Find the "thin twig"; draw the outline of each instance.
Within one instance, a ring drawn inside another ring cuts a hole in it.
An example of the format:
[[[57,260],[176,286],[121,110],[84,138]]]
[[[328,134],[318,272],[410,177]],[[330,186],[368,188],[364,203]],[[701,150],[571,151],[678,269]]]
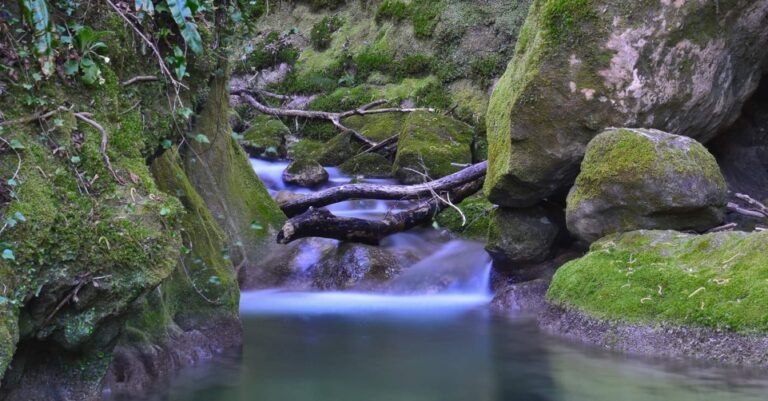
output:
[[[97,122],[89,118],[89,117],[93,116],[89,113],[82,112],[78,113],[73,113],[75,117],[89,124],[98,130],[101,134],[100,152],[107,167],[114,179],[121,185],[125,185],[125,181],[117,174],[112,165],[109,157],[107,153],[108,139],[107,131]]]
[[[159,81],[159,78],[155,76],[143,75],[145,76],[137,76],[129,79],[121,83],[122,86],[127,86],[131,85],[135,83],[146,82],[152,82]]]

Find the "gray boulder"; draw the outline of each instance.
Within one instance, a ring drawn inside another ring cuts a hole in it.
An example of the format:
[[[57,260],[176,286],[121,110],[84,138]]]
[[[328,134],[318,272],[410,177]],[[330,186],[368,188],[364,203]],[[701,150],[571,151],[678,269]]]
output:
[[[703,145],[690,138],[647,129],[623,129],[610,129],[597,136],[590,142],[578,177],[567,198],[566,218],[569,231],[584,241],[592,242],[608,234],[643,229],[705,230],[722,223],[727,197],[727,186],[716,161]]]
[[[641,126],[693,137],[702,142],[708,141],[735,121],[744,103],[758,86],[768,49],[768,0],[738,1],[613,1],[601,0],[583,1],[535,0],[519,38],[515,55],[493,93],[487,115],[490,166],[485,191],[492,203],[509,207],[530,206],[571,186],[588,142],[606,127]]]
[[[495,269],[506,273],[511,276],[536,276],[526,271],[552,256],[555,243],[561,230],[554,220],[546,210],[540,207],[520,209],[497,208],[491,214],[486,249],[493,259]]]
[[[307,187],[316,187],[327,182],[329,178],[328,172],[317,162],[313,160],[296,160],[289,164],[284,171],[282,176],[284,183]]]

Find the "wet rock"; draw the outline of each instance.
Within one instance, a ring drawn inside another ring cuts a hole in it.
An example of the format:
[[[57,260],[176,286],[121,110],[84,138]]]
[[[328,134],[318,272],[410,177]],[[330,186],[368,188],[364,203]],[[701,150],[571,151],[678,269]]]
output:
[[[372,288],[391,279],[400,273],[402,269],[396,257],[385,249],[377,247],[359,244],[342,243],[334,253],[329,254],[314,267],[310,269],[313,277],[313,287],[322,290],[341,290],[361,286]]]
[[[274,198],[278,205],[282,206],[284,204],[292,201],[297,200],[305,196],[304,194],[297,193],[285,190],[281,190],[275,194]]]
[[[290,130],[278,119],[272,116],[260,115],[251,120],[249,128],[243,133],[243,137],[239,142],[251,156],[273,161],[287,156],[286,143],[286,139],[290,134]]]
[[[353,138],[351,133],[341,133],[336,135],[329,141],[317,149],[312,153],[317,155],[317,161],[323,165],[328,166],[337,166],[357,155],[363,151],[361,143]]]
[[[328,181],[329,175],[327,171],[318,162],[311,160],[296,160],[287,166],[282,175],[283,181],[288,184],[298,185],[304,187],[316,187]]]
[[[520,36],[516,53],[492,95],[488,110],[489,170],[485,188],[491,202],[508,207],[529,206],[572,185],[587,143],[606,127],[641,126],[692,137],[704,143],[735,121],[744,103],[757,86],[761,75],[762,62],[768,52],[768,0],[734,2],[686,1],[626,2],[537,0],[533,4]]]
[[[546,292],[549,286],[549,279],[537,279],[527,282],[511,284],[498,291],[491,303],[491,309],[497,312],[506,313],[537,313],[546,309],[547,305],[545,301]]]
[[[657,130],[637,129],[613,129],[600,134],[590,142],[578,178],[567,199],[566,219],[569,231],[584,241],[591,242],[611,233],[630,231],[637,229],[668,229],[701,231],[717,226],[723,219],[727,193],[725,181],[713,156],[700,144],[691,138],[669,134]]]
[[[490,224],[486,249],[493,259],[495,270],[502,272],[509,276],[514,276],[524,280],[538,273],[530,271],[539,264],[552,256],[555,243],[561,231],[560,227],[546,210],[540,206],[532,208],[520,209],[497,208],[491,213]]]
[[[425,112],[415,112],[409,114],[404,123],[403,130],[400,135],[393,170],[395,176],[404,184],[415,184],[439,178],[456,172],[462,169],[451,163],[468,164],[472,162],[472,154],[471,147],[473,135],[472,128],[466,124],[440,114]]]

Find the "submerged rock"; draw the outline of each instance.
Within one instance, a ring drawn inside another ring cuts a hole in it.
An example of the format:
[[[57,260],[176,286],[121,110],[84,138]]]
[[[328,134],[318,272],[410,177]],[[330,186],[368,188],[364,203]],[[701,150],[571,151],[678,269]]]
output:
[[[690,327],[701,327],[740,333],[768,332],[765,308],[766,290],[765,280],[768,275],[768,233],[722,232],[703,235],[692,235],[671,231],[640,231],[612,235],[594,243],[586,256],[566,264],[557,271],[548,292],[548,302],[560,307],[581,312],[594,318],[625,323],[649,325],[667,324]]]
[[[539,263],[545,261],[553,255],[554,246],[561,229],[544,208],[540,207],[520,209],[497,208],[491,214],[486,249],[493,259],[495,270],[503,272],[508,276],[522,280],[532,278],[539,273],[535,271]]]
[[[635,129],[613,129],[600,134],[590,142],[575,185],[568,195],[566,217],[569,230],[582,240],[590,242],[612,233],[630,231],[638,229],[667,229],[703,231],[722,223],[727,196],[727,187],[714,157],[700,144],[691,138],[664,133],[657,130]]]
[[[340,290],[363,286],[368,288],[377,286],[395,277],[401,272],[402,268],[395,256],[386,250],[378,247],[349,243],[342,243],[335,252],[328,255],[310,270],[313,280],[313,287],[322,290]]]
[[[620,126],[642,126],[690,136],[704,143],[735,121],[744,103],[757,87],[768,48],[768,0],[722,2],[704,1],[638,1],[628,2],[537,0],[533,4],[520,36],[516,53],[492,95],[488,112],[489,169],[485,189],[491,201],[502,206],[515,207],[529,206],[570,186],[578,172],[578,164],[584,154],[586,144],[604,128]]]
[[[311,160],[296,160],[289,164],[283,172],[282,177],[284,183],[298,185],[304,187],[316,187],[327,182],[329,178],[329,173],[318,162]]]
[[[397,152],[393,167],[394,174],[403,184],[415,184],[439,178],[456,172],[462,169],[451,163],[466,164],[472,163],[472,154],[471,147],[473,135],[472,128],[466,124],[440,114],[425,112],[415,112],[409,114],[405,121],[404,126],[399,138]]]
[[[273,161],[287,156],[286,143],[286,138],[291,134],[289,130],[282,121],[274,117],[265,115],[259,115],[250,121],[250,127],[243,133],[243,137],[239,142],[251,156]]]

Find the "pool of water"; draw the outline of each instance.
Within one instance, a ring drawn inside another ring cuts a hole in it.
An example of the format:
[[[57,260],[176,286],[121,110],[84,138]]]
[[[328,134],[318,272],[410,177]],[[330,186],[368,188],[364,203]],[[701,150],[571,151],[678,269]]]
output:
[[[203,366],[182,371],[168,390],[147,400],[184,401],[469,401],[617,401],[681,401],[766,400],[768,384],[760,372],[714,369],[688,363],[652,362],[563,343],[540,333],[531,319],[499,317],[489,313],[483,295],[387,296],[360,294],[293,294],[276,291],[264,291],[243,295],[242,307],[245,335],[242,353],[234,352]]]
[[[754,401],[768,399],[768,375],[762,372],[719,369],[690,363],[655,362],[608,353],[554,339],[539,332],[533,319],[524,316],[502,317],[491,314],[487,306],[492,296],[488,293],[489,261],[481,243],[442,240],[435,230],[426,229],[391,236],[382,243],[383,248],[419,254],[421,259],[377,293],[343,292],[320,293],[271,290],[242,293],[241,302],[244,336],[243,350],[232,351],[198,367],[182,370],[169,386],[142,401],[601,401]],[[352,201],[332,206],[333,213],[372,219],[398,207],[398,203],[375,201],[361,203]],[[253,160],[251,164],[273,194],[281,190],[307,193],[311,190],[284,186],[280,177],[287,163]],[[325,187],[345,184],[351,179],[330,168],[331,181]],[[310,248],[305,253],[308,263],[314,258]]]

